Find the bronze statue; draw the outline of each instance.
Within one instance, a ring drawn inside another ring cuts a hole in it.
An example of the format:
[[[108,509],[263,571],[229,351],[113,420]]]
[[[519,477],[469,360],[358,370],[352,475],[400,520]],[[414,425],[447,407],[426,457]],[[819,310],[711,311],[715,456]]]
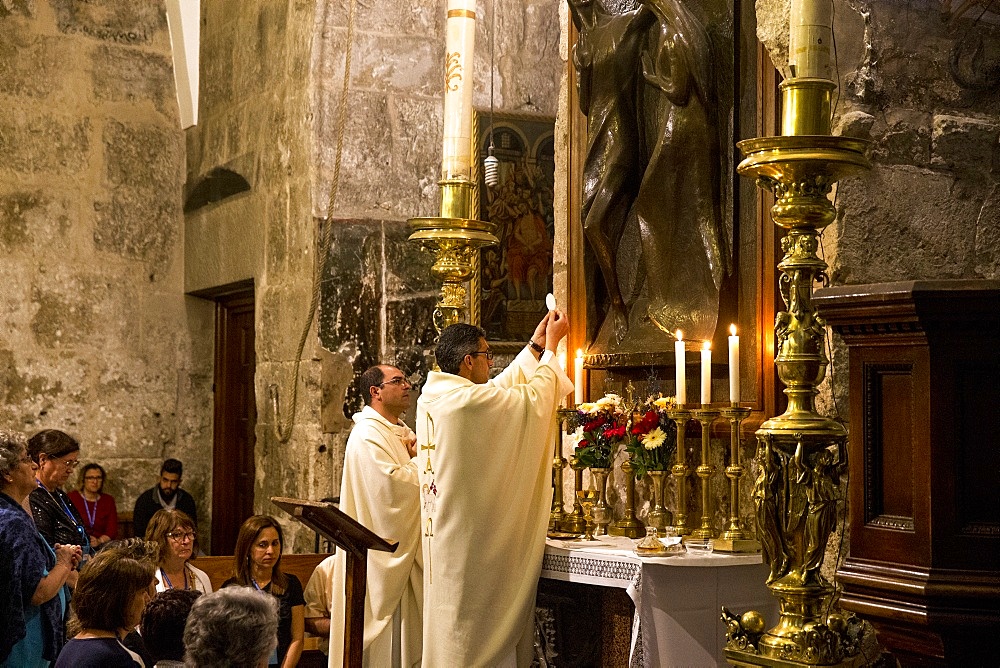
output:
[[[579,74],[580,106],[588,118],[588,149],[584,165],[582,218],[585,234],[603,277],[618,344],[626,336],[630,320],[617,269],[620,241],[627,223],[634,217],[639,228],[648,317],[664,332],[682,329],[688,339],[712,339],[718,315],[719,290],[729,259],[722,233],[719,123],[711,66],[712,57],[709,39],[701,23],[678,0],[640,0],[634,10],[610,13],[596,0],[568,0],[579,35],[573,58]]]
[[[652,15],[641,8],[619,14],[606,12],[598,0],[567,0],[579,35],[573,54],[574,64],[578,71],[580,109],[588,117],[588,145],[584,168],[583,197],[581,217],[585,234],[604,278],[617,337],[621,340],[628,328],[626,305],[620,286],[616,267],[618,244],[641,184],[643,169],[639,156],[641,147],[637,111],[639,76],[638,65],[646,29],[652,23]]]

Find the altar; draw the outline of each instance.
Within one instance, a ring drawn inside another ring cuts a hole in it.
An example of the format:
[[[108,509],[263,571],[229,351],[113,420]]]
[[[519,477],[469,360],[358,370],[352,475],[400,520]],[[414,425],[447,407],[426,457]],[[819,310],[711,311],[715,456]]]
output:
[[[719,617],[723,605],[737,613],[750,609],[761,611],[770,620],[777,620],[777,603],[765,585],[767,570],[759,554],[696,553],[692,551],[675,556],[650,558],[636,556],[633,551],[633,540],[624,537],[602,536],[597,542],[547,540],[541,575],[543,579],[624,590],[635,606],[628,652],[628,665],[633,668],[671,666],[724,666],[725,625]],[[558,656],[555,663],[561,665]]]

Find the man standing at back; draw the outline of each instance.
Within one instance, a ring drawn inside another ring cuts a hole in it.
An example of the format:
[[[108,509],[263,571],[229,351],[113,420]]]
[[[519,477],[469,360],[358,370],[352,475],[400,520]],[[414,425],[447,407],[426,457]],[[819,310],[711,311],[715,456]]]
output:
[[[555,357],[556,348],[569,329],[565,314],[553,310],[539,323],[527,347],[493,380],[488,379],[493,356],[481,328],[456,323],[442,331],[435,354],[441,372],[430,372],[418,402],[417,425],[422,500],[421,515],[424,564],[424,626],[423,665],[429,668],[452,666],[530,666],[533,641],[533,612],[551,503],[551,448],[555,437],[557,404],[573,387]]]
[[[419,666],[421,657],[423,579],[419,525],[420,517],[417,467],[414,460],[416,436],[399,418],[409,406],[411,386],[400,369],[393,366],[380,365],[367,369],[359,380],[366,407],[352,417],[355,423],[347,443],[340,495],[340,509],[376,534],[399,545],[394,553],[372,551],[368,553],[364,624],[363,661],[365,666]],[[339,549],[335,557],[331,594],[329,666],[343,666],[345,605],[346,553]]]
[[[195,501],[191,495],[181,488],[183,463],[177,459],[169,458],[164,461],[161,467],[158,484],[142,493],[135,502],[133,514],[134,530],[135,537],[144,538],[147,526],[153,515],[158,511],[165,508],[176,509],[185,512],[197,526],[197,513]]]

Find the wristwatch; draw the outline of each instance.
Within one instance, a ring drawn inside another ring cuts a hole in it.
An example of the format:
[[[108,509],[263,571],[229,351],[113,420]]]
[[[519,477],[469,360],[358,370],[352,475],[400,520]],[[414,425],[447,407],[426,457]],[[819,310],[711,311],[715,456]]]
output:
[[[544,354],[544,348],[535,342],[531,339],[529,339],[528,344],[533,350],[540,354]]]

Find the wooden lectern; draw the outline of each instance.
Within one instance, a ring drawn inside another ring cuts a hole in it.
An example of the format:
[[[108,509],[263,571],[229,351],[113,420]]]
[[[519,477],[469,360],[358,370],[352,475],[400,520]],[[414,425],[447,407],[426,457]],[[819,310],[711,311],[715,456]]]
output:
[[[296,519],[334,543],[346,553],[346,588],[344,657],[346,667],[361,668],[364,631],[364,603],[366,591],[367,555],[369,550],[395,552],[399,543],[386,541],[331,504],[283,497],[272,497],[271,501]]]

